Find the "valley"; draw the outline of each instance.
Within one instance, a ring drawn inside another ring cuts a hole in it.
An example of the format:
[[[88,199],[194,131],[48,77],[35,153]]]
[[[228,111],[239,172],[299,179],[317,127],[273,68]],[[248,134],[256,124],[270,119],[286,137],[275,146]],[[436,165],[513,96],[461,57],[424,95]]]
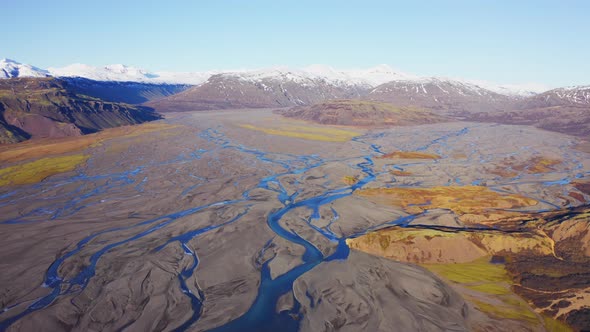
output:
[[[0,111],[0,332],[590,332],[590,86],[589,45],[583,37],[590,34],[589,1],[335,1],[52,1],[26,0],[1,3]]]
[[[5,247],[0,256],[0,331],[140,330],[211,331],[393,331],[583,331],[590,328],[588,275],[590,223],[588,213],[590,162],[588,145],[589,103],[587,87],[558,88],[543,92],[436,77],[420,77],[396,72],[384,65],[364,70],[339,71],[322,65],[296,70],[281,68],[232,72],[154,73],[118,64],[98,68],[79,64],[45,70],[4,59],[0,63],[5,79],[0,80],[0,233]]]
[[[583,139],[526,126],[454,121],[387,127],[329,125],[282,116],[271,110],[238,110],[168,113],[164,120],[77,137],[28,141],[0,150],[3,167],[0,171],[0,232],[4,244],[0,296],[0,330],[180,330],[257,331],[378,330],[511,330],[536,331],[586,327],[587,285],[582,281],[589,250],[581,250],[587,243],[589,220],[586,216],[587,186],[590,164],[588,153],[579,148]],[[48,175],[19,182],[23,174],[48,158],[81,158]]]

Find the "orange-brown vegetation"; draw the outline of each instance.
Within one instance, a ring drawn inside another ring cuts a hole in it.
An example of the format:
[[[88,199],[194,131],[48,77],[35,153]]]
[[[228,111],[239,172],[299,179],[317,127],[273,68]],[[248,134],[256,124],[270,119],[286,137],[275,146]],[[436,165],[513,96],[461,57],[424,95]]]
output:
[[[434,160],[442,158],[438,155],[430,153],[419,152],[405,151],[393,151],[395,152],[387,153],[380,157],[380,159],[429,159]]]
[[[532,252],[542,255],[553,255],[553,242],[545,233],[523,232],[506,233],[499,231],[481,231],[443,230],[393,227],[387,229],[376,231],[354,239],[347,240],[347,244],[352,248],[400,261],[434,264],[447,263],[467,263],[483,257],[495,255],[505,255],[523,252]]]
[[[96,133],[78,137],[71,137],[31,140],[20,143],[0,146],[0,164],[5,164],[43,157],[81,151],[93,145],[98,144],[110,139],[118,137],[128,136],[132,137],[151,132],[172,129],[179,126],[155,122],[132,126],[125,126],[108,129]]]
[[[519,161],[513,157],[507,158],[502,161],[500,166],[488,171],[492,174],[508,178],[517,176],[519,173],[538,174],[550,172],[554,170],[554,167],[562,162],[561,160],[552,159],[540,156],[536,156],[524,161]]]
[[[481,214],[498,209],[512,209],[536,205],[537,201],[533,199],[519,195],[513,194],[501,194],[491,190],[483,186],[439,186],[430,188],[377,188],[365,189],[355,192],[356,195],[363,196],[390,205],[402,207],[407,213],[419,213],[427,209],[442,208],[451,210],[457,214]]]

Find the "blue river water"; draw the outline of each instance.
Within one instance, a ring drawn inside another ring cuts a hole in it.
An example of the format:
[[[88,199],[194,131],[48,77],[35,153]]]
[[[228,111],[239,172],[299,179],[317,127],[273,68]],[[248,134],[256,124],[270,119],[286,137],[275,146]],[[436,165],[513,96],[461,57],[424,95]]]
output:
[[[242,211],[233,217],[221,223],[191,230],[166,240],[156,251],[161,250],[170,245],[177,245],[192,258],[192,263],[178,274],[179,287],[189,300],[193,311],[191,317],[177,328],[178,332],[187,330],[199,320],[207,295],[200,289],[193,291],[187,284],[187,280],[192,279],[199,266],[198,253],[188,246],[188,242],[199,236],[238,221],[249,212],[254,203],[249,197],[251,190],[260,189],[274,192],[281,207],[268,213],[266,223],[275,235],[304,248],[301,264],[272,279],[270,271],[271,258],[262,264],[260,272],[260,285],[254,302],[245,314],[212,331],[295,331],[299,329],[301,304],[294,298],[293,308],[276,313],[278,299],[291,292],[296,279],[323,262],[346,259],[350,253],[345,239],[364,234],[369,231],[388,225],[407,226],[417,215],[410,215],[368,228],[358,233],[343,238],[332,231],[332,226],[339,221],[338,212],[330,205],[335,201],[351,195],[376,179],[384,170],[375,171],[373,158],[384,154],[379,145],[372,143],[371,139],[380,135],[354,137],[353,141],[359,144],[360,155],[344,160],[363,175],[354,184],[337,188],[327,188],[318,195],[299,200],[301,189],[290,192],[281,184],[281,177],[302,174],[337,160],[321,158],[317,155],[302,155],[270,153],[230,142],[218,129],[211,128],[198,133],[199,137],[213,144],[214,148],[207,150],[200,148],[161,164],[183,162],[200,159],[207,153],[229,149],[248,155],[263,163],[271,164],[282,169],[282,171],[263,177],[255,187],[245,190],[239,199],[220,201],[175,212],[121,227],[112,228],[92,234],[79,241],[74,248],[60,255],[47,269],[42,287],[50,290],[48,294],[38,299],[17,315],[2,320],[2,316],[19,304],[0,310],[0,331],[4,331],[15,322],[34,312],[48,307],[59,297],[78,294],[83,291],[94,276],[96,266],[103,256],[111,250],[149,235],[167,227],[180,218],[196,214],[210,208],[233,205],[241,207]],[[83,191],[84,186],[77,187],[80,195],[75,196],[63,206],[42,208],[13,220],[1,221],[6,224],[28,222],[27,218],[45,214],[49,220],[70,216],[89,206],[80,203],[95,195],[106,193],[114,188],[133,185],[136,191],[142,192],[149,178],[142,173],[154,163],[148,164],[123,172],[94,176],[78,175],[69,180],[75,182],[92,183],[103,180],[109,180],[89,191]],[[333,243],[331,254],[326,256],[313,244],[292,230],[285,228],[280,221],[288,212],[301,208],[310,210],[310,216],[306,223],[313,229]],[[136,233],[122,240],[105,244],[93,252],[88,261],[75,275],[66,278],[58,272],[67,259],[80,253],[91,241],[104,234],[138,229]],[[444,145],[447,139],[467,134],[470,128],[463,128],[439,137],[416,149],[422,151],[436,144]],[[320,211],[322,207],[330,207],[331,220],[325,228],[314,225],[313,221],[322,217]],[[197,184],[183,189],[182,197],[201,184]],[[206,180],[197,175],[191,175],[203,184]],[[261,250],[261,256],[271,243],[272,239]],[[7,193],[5,197],[13,197],[14,193]],[[53,186],[59,186],[64,184],[54,182]],[[209,167],[215,167],[213,159]],[[393,165],[396,169],[404,169],[399,166]]]

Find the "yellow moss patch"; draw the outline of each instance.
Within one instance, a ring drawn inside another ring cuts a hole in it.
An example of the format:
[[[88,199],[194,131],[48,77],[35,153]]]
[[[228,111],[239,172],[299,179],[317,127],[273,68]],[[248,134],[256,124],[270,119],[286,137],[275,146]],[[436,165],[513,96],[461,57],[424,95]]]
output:
[[[441,208],[449,209],[458,214],[475,213],[480,214],[487,210],[494,209],[510,209],[537,205],[537,200],[514,194],[504,195],[491,190],[483,186],[440,186],[429,188],[375,188],[359,190],[354,193],[357,195],[372,198],[382,201],[387,204],[401,207],[409,213],[419,213],[427,209]]]
[[[502,295],[511,294],[511,292],[509,288],[505,285],[503,285],[495,283],[481,283],[483,284],[465,286],[468,288],[475,291],[488,294],[495,295]]]
[[[539,325],[541,324],[538,317],[527,304],[526,302],[514,294],[510,289],[511,283],[511,279],[505,270],[503,265],[489,263],[489,256],[468,263],[454,264],[429,264],[421,265],[445,279],[477,293],[465,292],[465,298],[471,302],[481,311],[494,317],[502,319],[512,319],[524,321],[530,324]],[[483,295],[475,295],[480,292]]]
[[[397,151],[389,153],[388,153],[380,157],[382,159],[427,159],[434,160],[442,158],[438,155],[430,153],[419,152],[403,151]]]
[[[358,182],[358,178],[355,176],[344,176],[342,180],[345,184],[349,185],[353,185],[357,183]]]
[[[80,154],[76,155],[44,158],[20,165],[12,166],[0,169],[0,186],[13,185],[30,184],[39,182],[50,176],[74,170],[79,165],[87,160],[89,156]]]
[[[544,325],[547,331],[554,332],[570,332],[574,330],[566,324],[562,322],[544,315],[541,317],[543,317]]]
[[[531,160],[531,161],[528,168],[527,169],[527,173],[536,174],[549,172],[554,170],[553,167],[561,163],[561,161],[560,160],[552,159],[541,157],[536,157]]]
[[[278,128],[274,128],[260,127],[248,124],[241,124],[240,127],[263,132],[267,134],[305,139],[310,140],[332,142],[344,142],[348,141],[354,137],[359,135],[357,132],[329,127],[317,128],[319,127],[295,126],[282,126]]]
[[[489,256],[467,263],[445,264],[423,264],[422,266],[452,282],[474,286],[478,286],[496,283],[504,283],[509,286],[510,282],[510,279],[504,268],[504,266],[499,264],[493,264],[489,262]]]
[[[520,320],[535,325],[540,325],[538,317],[528,306],[523,300],[515,301],[512,303],[503,303],[502,305],[498,305],[472,299],[471,300],[477,308],[483,312],[491,315],[497,318],[504,319],[509,319]]]

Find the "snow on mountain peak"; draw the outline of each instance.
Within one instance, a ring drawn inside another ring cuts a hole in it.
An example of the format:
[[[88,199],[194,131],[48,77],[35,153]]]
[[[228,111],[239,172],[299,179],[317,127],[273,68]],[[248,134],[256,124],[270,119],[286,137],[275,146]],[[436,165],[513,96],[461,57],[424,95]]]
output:
[[[59,68],[50,68],[44,70],[8,59],[1,59],[0,64],[0,78],[23,77],[43,77],[47,76],[64,77],[81,77],[101,81],[124,81],[163,84],[161,83],[198,85],[205,82],[214,75],[220,74],[224,77],[254,82],[259,82],[263,80],[274,80],[291,81],[308,85],[326,83],[338,86],[349,86],[365,88],[374,88],[382,84],[390,82],[424,83],[433,82],[437,83],[445,82],[477,91],[484,89],[504,95],[515,96],[530,96],[547,90],[547,87],[536,84],[512,85],[502,85],[481,81],[467,80],[436,77],[423,77],[401,72],[385,64],[363,69],[351,69],[341,70],[327,65],[315,64],[298,69],[282,66],[252,70],[222,71],[190,72],[150,72],[144,69],[120,64],[113,64],[100,67],[77,63]]]
[[[376,86],[390,81],[411,79],[417,77],[396,71],[386,65],[381,65],[367,69],[339,70],[327,65],[314,64],[300,69],[296,69],[287,67],[275,67],[263,69],[251,70],[246,70],[221,73],[227,77],[235,77],[245,81],[258,82],[265,79],[276,80],[288,80],[301,83],[307,83],[320,81],[339,86],[360,86],[368,88]]]
[[[26,64],[22,64],[16,61],[6,58],[0,59],[0,78],[27,77],[45,77],[49,76],[48,71],[44,70]]]
[[[580,104],[590,104],[590,86],[569,86],[567,87],[559,88],[548,91],[544,94],[553,94],[562,99],[567,100],[573,103]]]
[[[200,84],[207,80],[207,79],[216,72],[197,72],[193,73],[185,72],[158,72],[152,73],[144,69],[120,64],[114,64],[98,67],[82,64],[74,64],[59,68],[48,68],[49,72],[52,76],[61,77],[81,77],[94,80],[103,81],[136,82],[162,84],[162,83],[173,84],[186,84],[195,85]]]
[[[120,64],[107,65],[102,67],[98,67],[82,64],[73,64],[68,66],[60,68],[48,68],[49,71],[52,76],[67,77],[82,77],[95,80],[104,81],[128,81],[147,82],[154,77],[145,70]]]

